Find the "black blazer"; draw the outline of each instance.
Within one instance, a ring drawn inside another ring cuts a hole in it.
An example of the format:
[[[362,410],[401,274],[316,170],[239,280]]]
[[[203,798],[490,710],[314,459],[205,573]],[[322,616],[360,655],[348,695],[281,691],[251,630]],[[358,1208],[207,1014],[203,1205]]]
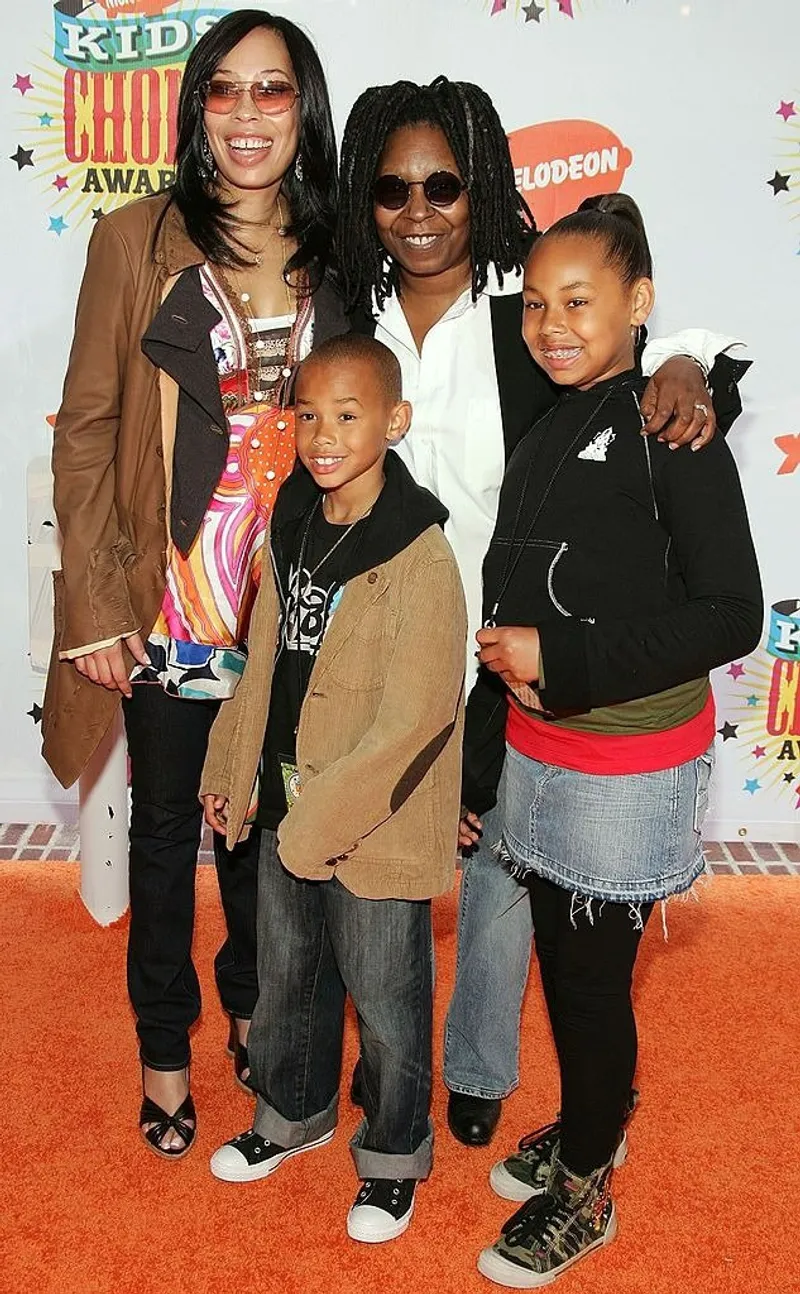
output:
[[[221,318],[203,292],[198,266],[184,270],[157,312],[141,343],[144,354],[178,383],[179,395],[173,464],[173,480],[170,514],[170,532],[177,548],[185,557],[195,540],[228,458],[229,434],[211,342],[211,331]],[[340,298],[325,279],[314,294],[313,346],[350,329]]]

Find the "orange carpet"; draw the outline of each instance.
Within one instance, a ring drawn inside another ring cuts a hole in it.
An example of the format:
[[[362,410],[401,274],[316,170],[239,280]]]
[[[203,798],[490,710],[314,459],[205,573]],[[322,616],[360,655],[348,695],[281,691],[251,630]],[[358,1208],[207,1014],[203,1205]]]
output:
[[[225,1026],[213,990],[211,964],[222,923],[212,869],[203,868],[199,880],[197,959],[206,994],[206,1010],[194,1040],[193,1089],[201,1121],[196,1147],[179,1165],[160,1161],[145,1150],[136,1130],[139,1090],[131,1023],[124,991],[125,922],[105,931],[95,926],[77,897],[77,869],[70,864],[4,864],[0,876],[0,983],[2,987],[2,1201],[0,1205],[0,1290],[9,1294],[238,1294],[245,1291],[281,1293],[467,1294],[494,1289],[474,1271],[475,1255],[512,1208],[493,1196],[485,1179],[497,1150],[471,1151],[453,1142],[444,1125],[444,1089],[437,1083],[435,1113],[438,1135],[434,1176],[418,1191],[417,1214],[406,1237],[372,1249],[347,1240],[343,1221],[357,1187],[346,1143],[357,1116],[345,1099],[339,1134],[330,1147],[288,1163],[271,1180],[237,1187],[214,1181],[207,1169],[212,1149],[248,1124],[249,1100],[234,1084],[223,1048]],[[638,975],[642,1101],[630,1134],[631,1157],[615,1179],[621,1233],[614,1245],[558,1282],[565,1294],[774,1294],[800,1291],[797,1220],[800,1203],[800,990],[800,879],[717,878],[698,903],[671,905],[667,946],[655,920],[645,937]],[[522,1087],[507,1103],[496,1147],[502,1150],[553,1113],[557,1098],[553,1057],[534,982],[526,1008]],[[438,1031],[453,976],[455,907],[451,897],[437,904]],[[356,1044],[350,1027],[345,1062],[349,1072]]]

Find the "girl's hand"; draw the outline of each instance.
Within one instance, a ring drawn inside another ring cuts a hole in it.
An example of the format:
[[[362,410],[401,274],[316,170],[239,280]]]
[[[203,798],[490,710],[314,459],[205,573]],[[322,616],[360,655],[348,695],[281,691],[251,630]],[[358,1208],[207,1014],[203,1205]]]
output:
[[[458,845],[460,849],[470,849],[480,841],[482,829],[482,824],[479,818],[462,806],[462,817],[459,825],[458,838]]]
[[[540,713],[547,713],[544,708],[538,690],[533,688],[528,684],[521,684],[515,683],[509,685],[509,689],[516,698],[526,709],[536,711]]]
[[[227,831],[229,801],[227,797],[208,794],[203,797],[206,822],[217,832],[224,835]]]
[[[74,658],[73,662],[77,671],[94,683],[105,687],[109,690],[118,690],[129,700],[132,695],[132,686],[128,675],[123,653],[122,642],[120,641],[110,647],[98,649],[83,656]],[[146,666],[151,665],[139,632],[125,638],[128,649],[139,664]]]
[[[540,648],[538,629],[516,626],[502,626],[478,631],[476,636],[480,649],[478,654],[481,664],[502,677],[510,688],[537,682],[540,670],[539,652]]]
[[[641,400],[641,413],[645,420],[643,434],[658,433],[658,439],[669,444],[671,450],[689,444],[693,450],[703,449],[716,433],[716,419],[711,396],[701,369],[697,363],[686,356],[674,356],[663,363],[650,380]]]

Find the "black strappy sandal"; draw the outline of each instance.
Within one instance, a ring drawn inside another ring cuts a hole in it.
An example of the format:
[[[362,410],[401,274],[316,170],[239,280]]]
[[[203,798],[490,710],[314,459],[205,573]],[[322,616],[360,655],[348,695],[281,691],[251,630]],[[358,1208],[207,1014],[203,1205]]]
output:
[[[146,1095],[143,1099],[139,1119],[139,1125],[144,1139],[150,1149],[159,1156],[170,1159],[182,1158],[192,1147],[196,1134],[196,1111],[191,1093],[189,1093],[174,1114],[170,1115]],[[185,1143],[182,1147],[172,1148],[164,1148],[161,1143],[166,1135],[171,1130],[175,1131]],[[145,1125],[152,1125],[145,1131]]]
[[[239,1041],[236,1018],[230,1014],[230,1021],[227,1051],[234,1061],[235,1079],[247,1094],[252,1094],[253,1090],[249,1082],[249,1073],[250,1067],[247,1046]],[[248,1078],[243,1077],[247,1071]]]

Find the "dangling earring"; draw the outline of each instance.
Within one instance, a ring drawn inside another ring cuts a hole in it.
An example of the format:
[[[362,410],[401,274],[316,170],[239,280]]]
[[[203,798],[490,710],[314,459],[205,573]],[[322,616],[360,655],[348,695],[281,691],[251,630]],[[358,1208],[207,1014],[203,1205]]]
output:
[[[295,161],[294,170],[295,177],[298,182],[302,183],[304,177],[304,173],[302,161],[302,154],[298,153]]]
[[[201,147],[202,161],[200,170],[202,178],[207,182],[213,181],[216,177],[217,173],[217,168],[206,131],[203,131]]]
[[[639,346],[640,336],[641,330],[640,326],[633,326],[631,330],[634,347],[635,350],[637,350]]]

